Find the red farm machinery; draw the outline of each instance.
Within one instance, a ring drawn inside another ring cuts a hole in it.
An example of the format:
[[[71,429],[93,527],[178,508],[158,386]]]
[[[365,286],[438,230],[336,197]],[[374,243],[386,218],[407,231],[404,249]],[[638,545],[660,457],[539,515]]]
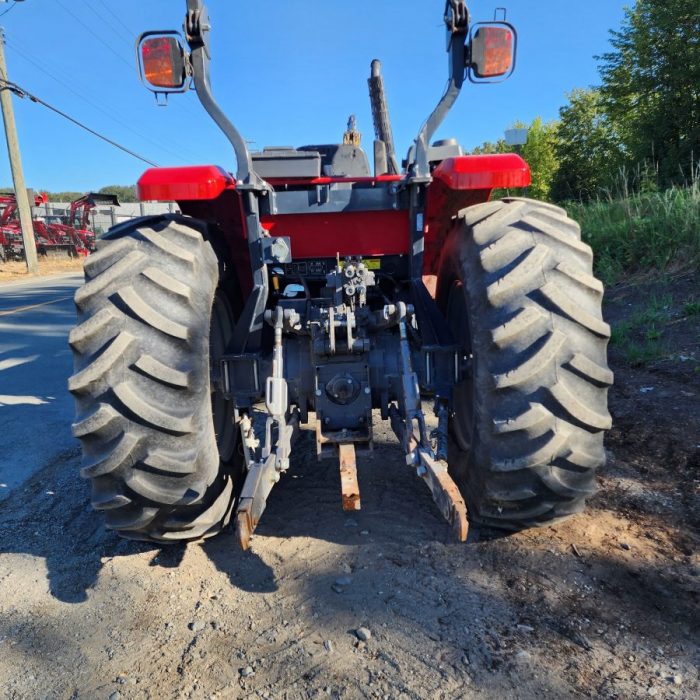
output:
[[[0,261],[24,260],[24,246],[21,229],[18,217],[18,208],[15,193],[0,194]],[[43,231],[36,228],[37,221],[34,221],[37,250],[41,251],[50,241],[42,235]],[[48,200],[45,194],[35,195],[31,193],[30,200],[35,207],[45,204]]]
[[[79,322],[69,337],[76,364],[69,386],[77,405],[73,430],[83,446],[82,475],[92,482],[92,505],[105,513],[107,526],[130,538],[166,542],[210,537],[232,522],[241,546],[246,549],[271,491],[289,469],[296,435],[304,424],[314,427],[318,457],[339,460],[343,507],[360,508],[355,457],[372,456],[373,421],[390,421],[409,469],[423,479],[458,540],[466,540],[469,522],[511,530],[548,523],[579,511],[595,488],[595,471],[604,461],[603,434],[611,425],[606,396],[613,379],[606,358],[610,331],[601,314],[603,286],[592,274],[592,249],[581,240],[579,227],[557,206],[517,197],[492,200],[492,191],[525,188],[531,180],[528,165],[517,155],[470,156],[453,140],[432,141],[466,81],[491,82],[507,77],[513,69],[517,36],[505,19],[473,24],[464,1],[448,0],[444,13],[449,61],[449,85],[401,164],[396,155],[379,61],[373,62],[369,81],[376,135],[372,171],[352,123],[342,143],[249,151],[247,143],[215,101],[210,87],[210,20],[202,0],[188,0],[183,43],[176,32],[146,32],[137,45],[142,80],[156,93],[185,92],[192,84],[201,103],[231,143],[238,164],[235,175],[215,165],[149,169],[139,181],[140,199],[176,201],[182,213],[140,218],[109,230],[85,264],[86,283],[75,294]]]
[[[67,212],[61,215],[48,215],[43,218],[44,227],[48,229],[54,239],[68,246],[72,245],[75,252],[84,256],[96,250],[96,235],[91,226],[90,216],[97,206],[119,207],[120,203],[118,197],[112,194],[90,192],[72,201]]]
[[[88,193],[71,202],[68,211],[64,214],[40,214],[37,210],[48,205],[48,198],[45,194],[33,195],[34,210],[33,225],[37,251],[40,256],[55,257],[75,257],[86,256],[96,249],[96,235],[90,227],[90,214],[98,205],[119,206],[119,200],[114,194]],[[0,256],[7,260],[24,260],[24,245],[17,213],[17,202],[14,194],[0,195]]]

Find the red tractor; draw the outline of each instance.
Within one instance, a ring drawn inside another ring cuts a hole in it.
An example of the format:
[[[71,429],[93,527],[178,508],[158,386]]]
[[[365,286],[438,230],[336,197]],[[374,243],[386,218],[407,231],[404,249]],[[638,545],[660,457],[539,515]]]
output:
[[[183,214],[144,217],[111,229],[85,263],[86,284],[76,292],[78,324],[69,336],[76,364],[69,386],[77,404],[73,430],[84,446],[82,475],[92,480],[92,506],[105,512],[107,525],[127,537],[164,542],[210,537],[233,521],[240,544],[246,549],[273,487],[287,472],[299,427],[314,425],[318,457],[339,459],[344,508],[360,508],[355,458],[372,452],[374,419],[390,420],[409,468],[425,481],[458,539],[466,540],[469,521],[510,530],[545,524],[578,512],[596,488],[595,471],[604,461],[603,434],[611,425],[606,393],[614,378],[605,360],[610,329],[601,316],[602,285],[592,274],[592,251],[581,239],[579,227],[557,206],[517,197],[491,200],[493,190],[528,186],[530,169],[518,155],[467,156],[454,140],[432,141],[467,78],[478,83],[507,77],[514,65],[516,32],[505,20],[472,25],[464,0],[448,0],[445,11],[450,69],[448,89],[421,129],[401,167],[395,154],[379,62],[373,62],[370,88],[375,122],[374,173],[352,127],[341,143],[249,151],[246,142],[215,101],[209,84],[210,22],[203,0],[187,0],[184,47],[175,32],[147,32],[138,41],[141,78],[156,93],[183,92],[193,83],[198,99],[232,144],[237,163],[236,175],[216,166],[150,169],[138,182],[142,200],[176,200]]]
[[[56,215],[36,216],[33,220],[34,235],[38,254],[46,256],[86,256],[95,250],[95,233],[89,229],[91,211],[98,205],[120,206],[116,195],[96,193],[89,193],[71,202],[69,213],[64,216]],[[17,202],[14,194],[0,196],[0,258],[20,260],[24,259],[24,246],[19,222],[17,218]],[[47,194],[34,195],[34,206],[39,207],[48,203]]]
[[[0,261],[9,260],[24,260],[24,245],[21,228],[18,217],[18,207],[15,193],[0,195]],[[38,220],[33,220],[37,252],[42,253],[47,245],[52,243],[45,229]],[[36,207],[42,205],[48,201],[47,195],[43,193],[38,195],[32,195],[30,199]]]
[[[102,205],[117,207],[121,205],[116,195],[100,193],[88,193],[71,202],[68,214],[64,216],[49,215],[42,219],[48,234],[56,241],[72,247],[76,254],[85,256],[92,252],[96,249],[96,235],[90,228],[90,215],[96,206]]]
[[[14,243],[13,236],[14,232],[11,228],[4,225],[0,225],[0,263],[14,259]]]

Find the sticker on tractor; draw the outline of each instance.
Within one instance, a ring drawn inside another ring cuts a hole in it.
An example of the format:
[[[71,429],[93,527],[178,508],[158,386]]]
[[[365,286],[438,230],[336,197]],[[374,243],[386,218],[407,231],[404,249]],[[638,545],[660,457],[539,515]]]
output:
[[[381,270],[381,258],[361,258],[360,260],[368,270]],[[339,264],[342,270],[344,269],[346,262],[345,260],[340,260]]]

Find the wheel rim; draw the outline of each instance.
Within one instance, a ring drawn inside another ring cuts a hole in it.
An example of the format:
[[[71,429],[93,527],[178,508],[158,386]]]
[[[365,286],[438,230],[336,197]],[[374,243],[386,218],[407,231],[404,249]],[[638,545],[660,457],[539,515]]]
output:
[[[232,403],[225,398],[223,390],[223,380],[220,367],[220,359],[224,355],[235,326],[235,321],[231,305],[223,294],[218,291],[213,304],[210,331],[210,378],[212,415],[218,451],[221,463],[229,463],[233,459],[236,446],[236,430]]]
[[[450,290],[448,301],[447,315],[448,323],[460,348],[460,360],[472,362],[472,370],[463,381],[456,384],[453,390],[453,404],[456,409],[452,418],[451,425],[453,436],[460,449],[464,451],[469,451],[473,444],[475,414],[474,409],[473,362],[466,300],[463,285],[459,282],[455,282]]]

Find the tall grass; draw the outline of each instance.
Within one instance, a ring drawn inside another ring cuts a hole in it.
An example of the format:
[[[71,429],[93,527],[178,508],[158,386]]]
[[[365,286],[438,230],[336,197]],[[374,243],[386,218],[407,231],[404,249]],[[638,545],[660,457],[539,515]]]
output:
[[[565,203],[569,214],[580,223],[584,240],[594,249],[596,273],[606,284],[611,285],[636,272],[651,270],[663,271],[669,268],[696,266],[700,265],[700,174],[686,187],[675,187],[659,192],[629,192],[625,186],[613,196],[587,203]]]

